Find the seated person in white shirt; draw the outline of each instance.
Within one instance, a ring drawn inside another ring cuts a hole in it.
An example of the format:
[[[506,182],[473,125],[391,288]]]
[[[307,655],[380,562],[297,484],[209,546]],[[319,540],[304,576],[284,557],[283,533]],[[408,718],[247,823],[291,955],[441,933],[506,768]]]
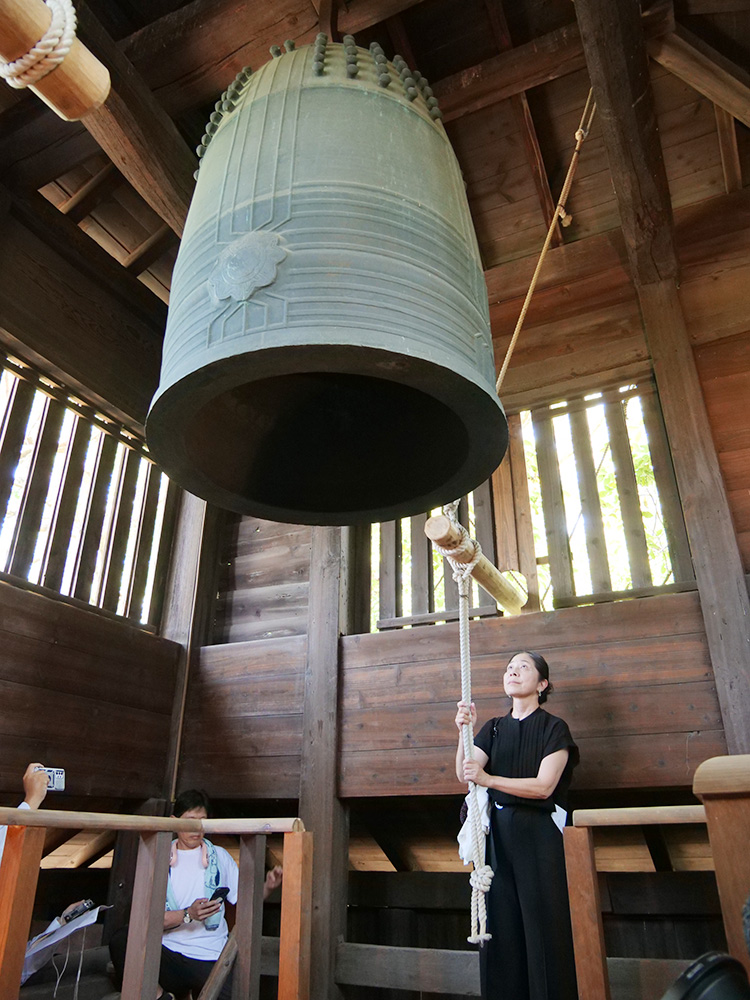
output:
[[[42,764],[35,762],[28,764],[23,776],[24,800],[17,808],[24,809],[37,809],[41,804],[47,793],[49,779]],[[0,861],[4,850],[7,830],[6,826],[0,826]]]
[[[197,833],[180,833],[172,844],[157,998],[167,992],[179,997],[191,990],[197,996],[226,944],[228,933],[223,901],[209,899],[217,887],[226,887],[229,891],[226,899],[233,904],[237,901],[238,867],[228,852]],[[182,792],[175,802],[172,816],[180,818],[208,818],[210,803],[205,793],[198,790]],[[110,942],[110,952],[117,974],[123,975],[127,942],[127,927],[114,934]],[[281,883],[282,873],[278,866],[267,873],[264,888],[264,899]],[[232,977],[230,972],[219,996],[221,1000],[231,1000]]]

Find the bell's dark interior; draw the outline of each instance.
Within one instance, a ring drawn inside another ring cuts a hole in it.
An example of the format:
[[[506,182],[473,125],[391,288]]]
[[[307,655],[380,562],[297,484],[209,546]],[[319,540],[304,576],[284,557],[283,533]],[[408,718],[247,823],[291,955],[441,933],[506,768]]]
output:
[[[468,433],[460,418],[443,403],[413,387],[363,375],[343,375],[323,372],[278,376],[239,386],[201,408],[188,431],[190,461],[214,483],[239,499],[277,511],[277,519],[290,520],[293,512],[309,512],[312,518],[326,517],[325,523],[340,524],[352,510],[359,521],[368,521],[407,502],[415,513],[440,503],[440,488],[455,475],[469,450]],[[289,509],[290,498],[294,498],[295,508]]]
[[[301,817],[312,838],[310,998],[398,999],[479,996],[477,949],[468,944],[470,888],[455,842],[465,787],[454,776],[458,698],[458,593],[447,563],[431,551],[424,530],[429,504],[409,518],[342,529],[240,515],[208,505],[164,479],[144,446],[144,421],[156,388],[173,266],[194,184],[195,150],[217,100],[242,66],[263,66],[273,45],[313,43],[319,30],[332,31],[330,4],[215,0],[90,0],[78,6],[79,38],[111,73],[111,95],[80,121],[63,121],[32,92],[0,85],[0,802],[17,807],[28,762],[66,769],[66,791],[49,792],[40,810],[168,816],[175,790],[205,787],[220,817]],[[746,827],[750,744],[750,319],[747,306],[750,281],[750,0],[575,0],[356,0],[334,6],[337,33],[402,57],[428,77],[462,170],[487,284],[496,364],[502,364],[562,188],[590,86],[598,107],[501,391],[511,433],[507,456],[457,511],[492,564],[523,583],[522,613],[507,614],[478,586],[471,593],[472,692],[481,722],[506,712],[501,676],[512,653],[536,648],[548,658],[555,691],[546,707],[567,721],[582,756],[571,789],[572,812],[628,807],[645,811],[590,829],[597,875],[574,879],[577,891],[598,889],[605,960],[578,967],[579,987],[606,969],[612,1000],[657,1000],[698,955],[717,948],[750,965],[739,922],[750,885]],[[478,439],[432,400],[363,378],[356,388],[325,375],[266,381],[208,404],[195,429],[199,463],[218,468],[227,487],[263,467],[263,503],[297,483],[309,508],[333,506],[342,476],[363,509],[387,508],[406,480],[430,495],[435,470],[457,469]],[[74,899],[114,905],[87,938],[81,997],[111,993],[103,941],[128,918],[136,863],[135,838],[81,826],[46,830],[33,905],[29,897],[30,937]],[[251,461],[234,462],[245,429],[226,414],[263,394],[279,408],[269,437]],[[279,893],[266,904],[260,995],[277,995]],[[725,756],[732,773],[729,806],[703,777]],[[393,459],[371,467],[357,458],[368,436],[388,442]],[[266,863],[293,866],[281,832],[267,837]],[[25,987],[22,996],[51,997],[55,978]],[[317,445],[324,435],[336,441],[336,455],[321,465]],[[216,840],[240,857],[239,837],[230,833]],[[705,814],[668,812],[705,804]]]

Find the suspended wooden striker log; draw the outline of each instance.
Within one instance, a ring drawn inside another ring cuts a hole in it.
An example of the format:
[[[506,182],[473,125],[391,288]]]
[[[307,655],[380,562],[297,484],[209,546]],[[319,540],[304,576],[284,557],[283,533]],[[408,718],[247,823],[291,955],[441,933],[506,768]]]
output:
[[[29,88],[60,117],[68,121],[77,120],[103,104],[110,92],[110,76],[106,67],[76,38],[64,60],[53,70]],[[42,0],[0,0],[0,55],[6,62],[12,62],[26,54],[44,35],[51,23],[51,11]]]
[[[473,577],[508,615],[519,614],[529,596],[514,578],[504,576],[483,554],[472,572]],[[469,564],[473,558],[473,547],[464,543],[459,531],[446,515],[436,515],[426,521],[424,529],[426,536],[434,543],[444,549],[452,549],[451,557],[460,563]]]

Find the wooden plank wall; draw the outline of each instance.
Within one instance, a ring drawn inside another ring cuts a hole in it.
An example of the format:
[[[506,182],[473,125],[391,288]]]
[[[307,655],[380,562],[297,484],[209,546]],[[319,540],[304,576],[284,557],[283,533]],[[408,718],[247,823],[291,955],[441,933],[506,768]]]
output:
[[[30,759],[66,769],[66,796],[128,797],[141,799],[161,795],[165,772],[178,646],[135,626],[0,582],[0,766],[0,792],[17,797],[22,772]]]
[[[577,789],[689,786],[697,764],[726,750],[697,595],[688,593],[472,623],[473,690],[481,721],[506,712],[508,705],[502,694],[501,677],[506,662],[517,649],[535,648],[547,655],[556,690],[548,709],[566,719],[581,749],[582,763],[576,775]],[[345,637],[342,641],[343,682],[340,791],[343,796],[460,793],[461,787],[454,776],[455,730],[453,720],[460,691],[457,625],[445,625],[401,632]]]
[[[306,634],[311,536],[311,527],[276,523],[251,517],[230,516],[227,520],[213,638],[213,643],[239,642]]]

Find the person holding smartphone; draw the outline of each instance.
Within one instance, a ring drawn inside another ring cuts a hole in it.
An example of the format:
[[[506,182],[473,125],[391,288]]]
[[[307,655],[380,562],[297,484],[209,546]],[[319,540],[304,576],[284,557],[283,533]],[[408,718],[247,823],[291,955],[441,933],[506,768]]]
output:
[[[172,843],[162,942],[158,998],[163,992],[181,996],[189,991],[198,996],[228,938],[228,928],[224,915],[224,899],[233,904],[237,902],[238,866],[226,850],[212,843],[200,833],[180,833]],[[175,802],[172,815],[178,818],[206,819],[209,815],[210,803],[206,794],[198,789],[181,793]],[[127,927],[114,934],[110,942],[110,952],[115,969],[121,976],[124,969],[127,940]],[[277,867],[267,873],[264,888],[264,899],[282,882],[282,870]],[[232,976],[230,972],[219,995],[220,1000],[231,1000]]]

